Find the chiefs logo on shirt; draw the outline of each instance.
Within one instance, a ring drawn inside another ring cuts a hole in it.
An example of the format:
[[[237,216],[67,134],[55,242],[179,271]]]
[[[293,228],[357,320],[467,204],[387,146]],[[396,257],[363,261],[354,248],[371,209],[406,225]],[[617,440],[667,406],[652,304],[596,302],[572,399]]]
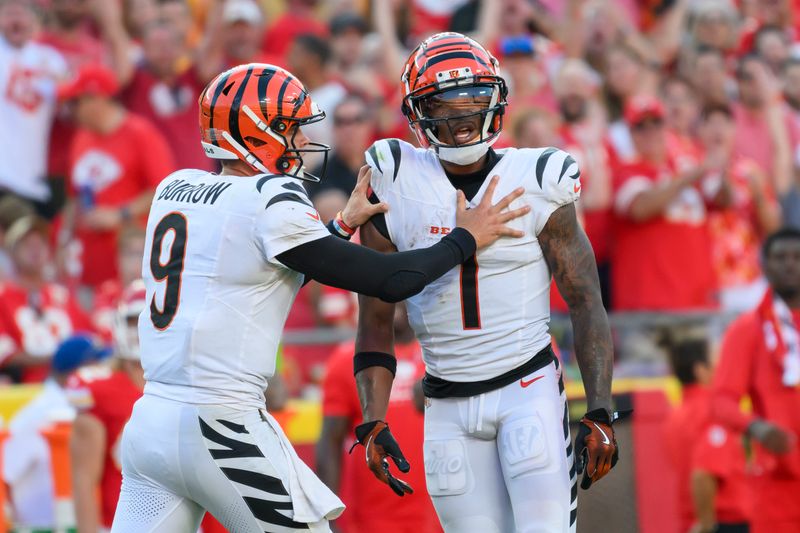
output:
[[[95,192],[100,192],[118,180],[122,174],[122,168],[117,160],[112,156],[101,150],[94,149],[90,149],[83,154],[76,162],[73,168],[73,173],[72,178],[76,188],[88,187]]]

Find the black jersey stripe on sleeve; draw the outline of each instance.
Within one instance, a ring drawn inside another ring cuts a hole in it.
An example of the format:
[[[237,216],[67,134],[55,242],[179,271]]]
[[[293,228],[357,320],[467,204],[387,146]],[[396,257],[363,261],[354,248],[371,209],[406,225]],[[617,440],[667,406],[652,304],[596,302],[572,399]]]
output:
[[[280,202],[287,201],[296,202],[304,205],[313,208],[313,205],[308,201],[296,194],[287,192],[276,195],[270,199],[265,208],[266,210],[271,206]]]
[[[303,194],[304,195],[308,194],[307,193],[304,187],[296,183],[291,182],[289,183],[284,183],[281,187],[285,189],[298,192]]]
[[[379,233],[380,234],[389,241],[392,242],[388,230],[388,228],[384,213],[378,213],[371,218],[370,221]],[[372,204],[376,204],[380,203],[380,200],[377,196],[373,190],[369,196],[369,200]]]
[[[368,152],[375,166],[378,170],[378,171],[382,173],[383,172],[380,166],[378,154],[376,146],[373,144],[368,150]]]
[[[398,175],[399,168],[401,159],[401,150],[399,142],[397,139],[389,139],[388,143],[393,160],[393,181],[395,181]]]
[[[571,165],[576,164],[575,159],[570,155],[568,153],[562,165],[558,181],[560,183],[564,176],[566,171]],[[575,173],[569,176],[569,178],[575,180],[580,177],[580,170],[578,169]]]
[[[559,150],[556,148],[550,147],[545,150],[539,157],[537,161],[535,171],[536,177],[538,184],[541,188],[543,187],[544,171],[546,167],[548,161],[551,156]]]

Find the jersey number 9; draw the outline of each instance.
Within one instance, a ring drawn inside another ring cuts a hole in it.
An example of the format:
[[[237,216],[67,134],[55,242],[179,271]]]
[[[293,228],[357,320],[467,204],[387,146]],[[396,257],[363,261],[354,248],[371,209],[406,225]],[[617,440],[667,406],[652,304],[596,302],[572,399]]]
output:
[[[150,256],[150,268],[154,279],[159,282],[166,281],[163,303],[160,309],[156,302],[155,294],[150,303],[150,315],[153,325],[159,330],[165,330],[172,322],[178,310],[186,247],[187,231],[187,221],[184,215],[178,212],[173,212],[164,216],[155,227]],[[173,237],[165,263],[161,259],[165,237],[172,231]]]

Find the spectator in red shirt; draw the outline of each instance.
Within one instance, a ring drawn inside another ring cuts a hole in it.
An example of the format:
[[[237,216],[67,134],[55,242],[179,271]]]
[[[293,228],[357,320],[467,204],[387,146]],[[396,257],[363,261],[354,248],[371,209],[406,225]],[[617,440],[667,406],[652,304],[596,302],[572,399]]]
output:
[[[710,47],[701,46],[691,53],[686,66],[686,74],[700,99],[700,105],[727,103],[730,99],[730,95],[732,88],[725,61],[725,57],[720,50]]]
[[[121,100],[128,110],[149,120],[164,136],[169,143],[177,168],[194,168],[213,171],[213,161],[205,156],[201,146],[196,142],[197,120],[196,102],[204,86],[193,67],[179,71],[183,48],[183,37],[170,22],[158,21],[144,27],[142,45],[143,55],[142,60],[135,68],[121,95]]]
[[[678,167],[678,161],[668,153],[664,121],[664,110],[659,101],[647,96],[634,98],[626,107],[625,117],[631,131],[638,159],[622,166],[616,174],[614,209],[617,219],[611,259],[612,271],[612,300],[615,310],[668,310],[708,308],[713,306],[716,287],[711,261],[705,202],[697,186],[699,179],[720,164],[709,159],[699,166],[687,169]]]
[[[779,228],[781,220],[781,210],[767,182],[767,177],[755,162],[740,155],[733,150],[734,127],[732,111],[727,105],[707,106],[703,111],[699,130],[704,152],[724,162],[720,171],[704,177],[702,187],[708,197],[724,194],[726,202],[725,208],[711,210],[709,214],[709,228],[712,246],[712,258],[720,289],[720,301],[723,309],[743,311],[751,309],[758,303],[767,285],[761,277],[759,262],[759,246],[765,236]]]
[[[713,417],[730,431],[747,433],[756,442],[754,458],[759,469],[753,482],[755,514],[752,521],[752,533],[800,533],[800,506],[797,501],[800,490],[800,354],[800,230],[786,228],[767,236],[762,249],[763,269],[770,287],[758,308],[740,316],[729,327],[724,336],[713,386]],[[752,413],[746,414],[740,411],[740,400],[748,395],[752,403]]]
[[[669,348],[672,370],[682,386],[682,402],[670,415],[664,425],[664,436],[669,457],[676,471],[678,483],[678,508],[682,532],[701,533],[748,533],[748,525],[752,512],[752,495],[748,489],[749,480],[746,475],[746,456],[741,434],[729,431],[710,420],[712,367],[709,363],[707,342],[700,340],[671,341]]]
[[[77,331],[91,331],[90,322],[68,290],[62,286],[48,281],[48,270],[53,262],[49,241],[49,226],[45,221],[34,216],[26,216],[14,222],[5,234],[5,244],[10,253],[16,277],[14,281],[6,281],[0,285],[0,364],[17,379],[26,382],[41,382],[48,375],[50,360],[60,342]]]
[[[510,109],[521,109],[531,106],[541,107],[554,112],[558,110],[558,104],[552,89],[544,61],[534,47],[534,40],[532,36],[526,35],[504,37],[500,42],[500,51],[503,59],[502,66],[509,88],[509,95],[508,100]]]
[[[425,488],[425,468],[413,468],[404,478],[414,489],[414,493],[406,495],[401,502],[396,502],[386,488],[374,481],[372,473],[363,467],[363,455],[358,453],[350,454],[346,452],[354,442],[353,429],[363,420],[353,373],[354,342],[348,342],[339,347],[329,360],[323,386],[323,427],[316,451],[317,476],[343,499],[347,506],[347,512],[334,525],[337,531],[344,533],[433,533],[441,531],[434,509]],[[395,347],[398,364],[387,413],[387,421],[397,439],[402,445],[408,461],[423,465],[423,416],[414,405],[413,389],[424,373],[420,347],[408,323],[404,307],[398,305],[395,311]]]
[[[72,199],[61,243],[68,242],[72,229],[81,247],[81,283],[86,286],[95,287],[107,280],[116,278],[118,269],[116,259],[117,235],[123,224],[136,223],[148,211],[154,190],[160,181],[175,169],[172,154],[162,134],[147,120],[129,112],[112,98],[119,88],[112,72],[101,65],[83,68],[74,80],[60,89],[61,99],[73,103],[75,120],[80,128],[73,142],[70,180]]]

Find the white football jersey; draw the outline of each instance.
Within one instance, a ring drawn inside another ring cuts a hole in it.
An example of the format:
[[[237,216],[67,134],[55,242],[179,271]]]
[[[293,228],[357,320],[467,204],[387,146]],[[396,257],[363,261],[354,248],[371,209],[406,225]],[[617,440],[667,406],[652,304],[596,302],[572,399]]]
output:
[[[242,409],[263,408],[267,379],[274,374],[276,354],[287,315],[303,279],[302,275],[282,265],[275,256],[296,246],[330,235],[307,197],[301,180],[282,176],[222,176],[198,170],[181,170],[167,177],[157,188],[149,214],[143,269],[148,305],[139,318],[141,356],[146,381],[145,393],[183,402],[199,404],[225,404]]]
[[[520,149],[509,148],[497,151],[502,157],[487,176],[500,176],[493,200],[493,204],[518,187],[525,188],[525,194],[510,205],[512,209],[526,205],[531,207],[530,213],[508,224],[526,234],[521,238],[502,238],[489,247],[478,252],[474,258],[430,284],[420,293],[406,301],[410,322],[423,348],[423,358],[430,375],[455,382],[481,381],[501,375],[523,364],[550,342],[549,325],[550,314],[549,293],[551,276],[537,238],[553,211],[578,199],[581,187],[578,165],[568,153],[554,148]],[[435,153],[395,139],[377,141],[366,153],[367,162],[373,169],[371,185],[378,198],[390,206],[385,216],[390,239],[399,251],[428,247],[437,242],[456,225],[456,190],[449,181]],[[491,179],[487,178],[469,205],[477,206]]]

